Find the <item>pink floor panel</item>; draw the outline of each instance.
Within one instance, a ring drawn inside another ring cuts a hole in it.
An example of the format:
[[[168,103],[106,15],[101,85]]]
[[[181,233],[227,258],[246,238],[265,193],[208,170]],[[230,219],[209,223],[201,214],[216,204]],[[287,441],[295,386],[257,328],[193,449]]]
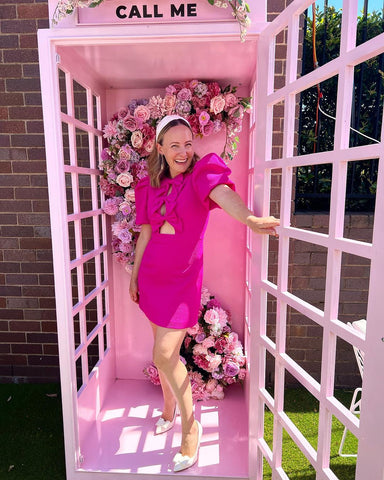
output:
[[[174,428],[163,435],[154,436],[154,424],[161,411],[161,390],[146,380],[117,380],[109,392],[97,422],[92,429],[85,445],[80,446],[83,456],[82,470],[105,472],[118,472],[167,475],[172,473],[172,458],[179,448],[181,437],[180,417],[178,417]],[[243,392],[240,386],[235,385],[228,388],[224,400],[216,401],[197,402],[195,406],[195,415],[203,427],[203,433],[198,461],[196,465],[176,475],[190,475],[199,477],[248,478],[248,446],[247,413]]]

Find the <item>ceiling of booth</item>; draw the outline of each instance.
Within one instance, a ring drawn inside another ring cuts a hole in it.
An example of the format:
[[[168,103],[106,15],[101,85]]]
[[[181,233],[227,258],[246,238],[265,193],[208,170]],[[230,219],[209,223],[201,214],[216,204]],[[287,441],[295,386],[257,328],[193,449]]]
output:
[[[71,56],[79,57],[80,65],[88,69],[107,88],[143,88],[164,87],[173,82],[195,78],[203,81],[213,80],[234,85],[248,85],[253,78],[256,67],[256,40],[249,41],[242,43],[238,39],[224,42],[215,40],[184,43],[179,42],[107,45],[89,45],[63,46],[59,47],[58,52],[63,49]]]

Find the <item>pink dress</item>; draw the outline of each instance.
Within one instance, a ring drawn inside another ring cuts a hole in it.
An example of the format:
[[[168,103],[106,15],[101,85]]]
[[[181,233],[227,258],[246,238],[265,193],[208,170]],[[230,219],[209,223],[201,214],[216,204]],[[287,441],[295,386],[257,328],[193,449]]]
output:
[[[189,328],[197,323],[200,305],[203,270],[203,240],[207,225],[210,210],[219,206],[209,198],[210,191],[219,184],[225,184],[235,189],[234,183],[228,178],[231,171],[219,156],[213,153],[205,156],[196,163],[191,173],[178,175],[174,178],[165,178],[158,189],[150,186],[149,177],[141,179],[135,188],[136,206],[136,221],[137,225],[150,224],[152,228],[152,234],[144,252],[138,274],[139,306],[150,321],[159,326],[177,329]],[[166,220],[175,228],[175,234],[163,234],[158,231]],[[164,216],[159,212],[164,203],[166,210]]]

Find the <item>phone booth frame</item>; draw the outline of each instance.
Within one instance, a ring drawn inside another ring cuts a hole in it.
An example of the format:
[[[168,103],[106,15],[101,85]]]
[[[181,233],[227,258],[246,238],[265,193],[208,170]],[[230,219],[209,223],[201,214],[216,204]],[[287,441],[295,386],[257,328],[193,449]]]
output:
[[[236,466],[239,473],[197,466],[199,478],[244,478],[262,480],[264,458],[271,465],[273,479],[288,479],[282,467],[282,430],[286,430],[315,469],[317,480],[338,479],[329,466],[331,420],[335,414],[359,440],[356,479],[384,478],[383,462],[380,453],[384,445],[384,430],[377,429],[378,422],[383,420],[380,400],[384,393],[384,385],[378,384],[376,367],[384,358],[383,331],[380,320],[380,272],[384,270],[384,256],[379,247],[384,241],[384,211],[383,161],[379,162],[375,224],[372,244],[343,239],[343,223],[346,173],[348,161],[364,158],[382,158],[382,144],[349,148],[349,121],[351,108],[354,65],[384,51],[384,34],[355,48],[357,1],[344,1],[341,50],[339,58],[299,79],[297,65],[300,14],[312,3],[308,0],[294,0],[291,5],[270,24],[264,22],[265,10],[259,12],[244,44],[254,57],[256,68],[245,78],[244,89],[252,94],[254,107],[248,126],[249,140],[244,141],[246,164],[238,174],[245,198],[258,215],[270,214],[271,182],[273,169],[282,170],[281,219],[277,285],[268,280],[268,241],[243,232],[242,298],[244,310],[243,338],[248,360],[249,374],[243,390],[246,430],[240,445],[245,452]],[[168,47],[182,42],[192,45],[209,42],[232,49],[238,34],[238,25],[227,21],[216,22],[214,35],[210,21],[169,25],[165,23],[153,24],[149,34],[148,25],[77,26],[72,19],[63,22],[64,27],[39,31],[39,43],[54,263],[67,475],[68,480],[76,479],[143,478],[176,478],[165,471],[132,470],[105,465],[92,469],[84,469],[86,444],[103,456],[101,445],[91,441],[91,435],[102,436],[103,422],[119,414],[116,404],[108,409],[109,393],[116,379],[127,373],[137,380],[137,371],[119,365],[114,351],[123,352],[121,358],[127,360],[127,350],[121,344],[121,309],[135,316],[124,298],[125,285],[121,285],[122,271],[112,262],[110,229],[102,207],[102,200],[97,185],[98,174],[97,160],[102,148],[102,127],[123,97],[113,92],[95,75],[88,51],[102,46],[141,45],[150,46],[163,41]],[[335,74],[339,74],[339,82],[334,151],[297,157],[294,153],[295,94]],[[296,166],[327,163],[334,165],[329,234],[323,235],[291,227],[292,172]],[[328,252],[325,311],[321,312],[287,291],[289,240],[294,238],[324,246]],[[371,259],[370,293],[368,307],[368,325],[366,337],[353,331],[336,318],[340,277],[340,259],[343,251]],[[318,383],[285,353],[287,304],[324,327],[322,381]],[[336,339],[341,338],[366,352],[361,420],[359,420],[337,401],[333,393]],[[288,371],[320,401],[319,437],[317,452],[284,413],[284,371]],[[285,85],[277,89],[273,86],[276,36],[285,29],[288,34]],[[284,100],[284,129],[282,158],[271,159],[273,106]],[[266,333],[267,293],[277,299],[278,307],[276,317],[276,342],[271,342]],[[74,80],[85,87],[87,102],[87,120],[77,118],[73,87]],[[274,397],[265,389],[266,352],[275,358],[276,387]],[[274,442],[272,450],[264,439],[264,413],[266,405],[274,417]],[[76,137],[79,131],[88,137],[89,161],[86,166],[78,160]],[[79,189],[85,177],[91,193],[91,208],[84,210]],[[239,397],[224,400],[230,408],[216,407],[215,413],[229,418]],[[89,332],[87,326],[87,308],[93,301],[97,311],[97,322]],[[65,76],[66,112],[61,108],[59,68]],[[148,353],[132,351],[137,338],[131,330],[131,353],[140,364]],[[89,249],[82,241],[83,231],[91,227],[94,244]],[[98,348],[98,362],[90,368],[88,352],[92,344]],[[214,243],[215,234],[220,231],[221,218],[214,221],[208,243]],[[89,291],[85,288],[84,277],[91,269],[95,287]],[[64,155],[63,129],[65,123],[68,134],[68,159]],[[220,443],[222,460],[230,454],[225,443]],[[79,324],[79,339],[75,340],[74,318]],[[229,59],[237,60],[238,50],[232,54],[227,50]],[[168,82],[185,79],[180,72]],[[229,422],[225,431],[229,438],[233,424]],[[232,285],[224,285],[223,290],[228,293]],[[214,282],[215,264],[209,281]],[[92,68],[79,68],[83,60],[88,67]],[[106,62],[100,49],[100,62]],[[77,385],[78,372],[83,380]],[[139,404],[135,413],[142,415]],[[195,475],[187,471],[180,476]],[[73,297],[74,283],[78,293]],[[68,203],[68,187],[72,196]],[[86,268],[92,262],[93,269]]]

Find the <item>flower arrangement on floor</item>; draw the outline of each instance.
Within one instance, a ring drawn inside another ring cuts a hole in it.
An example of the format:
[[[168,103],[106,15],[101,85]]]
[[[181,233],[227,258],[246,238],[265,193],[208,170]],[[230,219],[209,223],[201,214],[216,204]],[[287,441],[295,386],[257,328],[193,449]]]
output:
[[[112,227],[113,236],[112,241],[113,253],[118,262],[124,264],[129,269],[134,262],[135,246],[140,229],[135,223],[136,214],[134,189],[138,181],[146,175],[146,160],[155,145],[156,124],[166,115],[177,114],[186,118],[190,123],[195,136],[205,137],[225,129],[226,141],[222,155],[225,160],[232,160],[236,153],[239,140],[238,134],[241,130],[244,114],[250,110],[250,99],[236,96],[236,87],[227,86],[223,90],[217,82],[204,83],[197,80],[193,80],[169,85],[166,89],[164,96],[153,96],[148,99],[134,100],[116,113],[104,128],[104,136],[109,144],[102,152],[99,167],[104,171],[99,185],[107,198],[103,206],[104,212],[115,217]]]
[[[246,32],[250,25],[250,20],[248,15],[250,12],[250,6],[243,0],[207,0],[210,5],[220,8],[228,8],[229,5],[232,9],[232,13],[238,22],[240,27],[240,32],[241,40],[245,41]],[[94,8],[100,5],[105,0],[59,0],[53,15],[52,22],[54,25],[67,16],[72,14],[76,8]]]
[[[231,384],[241,382],[246,376],[246,360],[241,343],[238,339],[238,335],[232,331],[229,315],[220,305],[213,295],[209,293],[207,289],[202,288],[201,309],[198,322],[193,328],[188,329],[181,350],[181,359],[187,368],[191,383],[193,400],[224,399],[224,388]],[[157,368],[152,363],[142,371],[154,385],[160,385],[159,377]]]

